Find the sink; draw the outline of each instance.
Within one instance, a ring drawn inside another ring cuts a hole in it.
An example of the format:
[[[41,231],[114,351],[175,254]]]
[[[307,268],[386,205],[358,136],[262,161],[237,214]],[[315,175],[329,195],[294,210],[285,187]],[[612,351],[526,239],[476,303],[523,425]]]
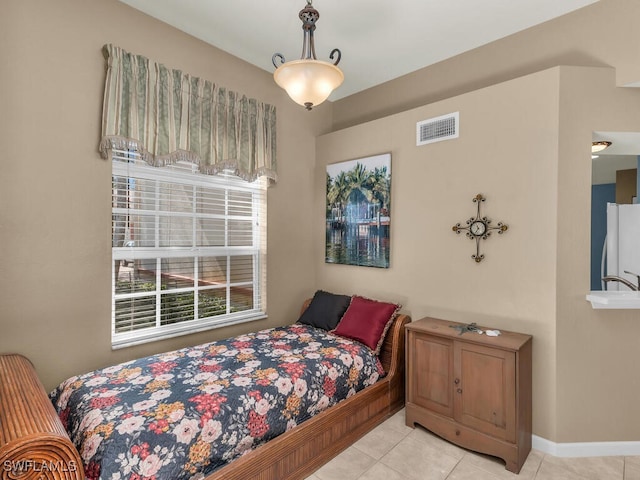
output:
[[[586,299],[591,302],[592,308],[597,309],[640,309],[640,292],[636,291],[592,291],[586,295]]]

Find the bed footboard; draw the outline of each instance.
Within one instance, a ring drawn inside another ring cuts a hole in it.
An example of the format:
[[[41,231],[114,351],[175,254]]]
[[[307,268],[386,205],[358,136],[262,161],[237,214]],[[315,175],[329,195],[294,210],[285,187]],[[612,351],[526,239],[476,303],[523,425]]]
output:
[[[84,472],[79,454],[70,440],[30,361],[22,355],[0,355],[0,479],[84,479]]]

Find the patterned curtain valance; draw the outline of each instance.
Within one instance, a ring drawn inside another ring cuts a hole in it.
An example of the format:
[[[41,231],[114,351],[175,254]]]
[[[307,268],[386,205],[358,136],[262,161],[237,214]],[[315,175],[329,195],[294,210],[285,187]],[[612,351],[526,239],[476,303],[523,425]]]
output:
[[[153,62],[143,56],[131,54],[115,46],[105,45],[104,50],[107,66],[103,108],[102,137],[99,148],[103,158],[110,158],[110,150],[114,148],[135,150],[151,165],[162,166],[184,160],[198,163],[201,173],[214,174],[230,169],[237,175],[250,181],[262,176],[276,181],[276,111],[275,107],[226,89],[211,82]]]

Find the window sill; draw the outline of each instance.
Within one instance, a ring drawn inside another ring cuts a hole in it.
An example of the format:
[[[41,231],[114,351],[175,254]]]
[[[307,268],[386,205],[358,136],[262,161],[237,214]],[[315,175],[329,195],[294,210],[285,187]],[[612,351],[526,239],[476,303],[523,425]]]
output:
[[[174,328],[160,332],[158,330],[146,332],[138,332],[133,336],[129,334],[112,335],[112,350],[116,350],[134,346],[177,337],[238,324],[262,320],[268,318],[266,314],[260,312],[249,315],[233,317],[222,321],[215,319],[210,322],[205,323],[201,323],[196,326],[190,325],[179,325]]]

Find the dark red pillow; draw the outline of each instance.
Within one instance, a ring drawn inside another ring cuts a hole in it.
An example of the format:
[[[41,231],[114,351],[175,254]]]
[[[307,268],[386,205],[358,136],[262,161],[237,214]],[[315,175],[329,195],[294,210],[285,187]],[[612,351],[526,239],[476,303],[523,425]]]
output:
[[[358,296],[353,296],[350,304],[339,323],[333,332],[334,334],[355,340],[364,344],[378,354],[382,345],[386,333],[401,306],[396,304],[381,302]]]

